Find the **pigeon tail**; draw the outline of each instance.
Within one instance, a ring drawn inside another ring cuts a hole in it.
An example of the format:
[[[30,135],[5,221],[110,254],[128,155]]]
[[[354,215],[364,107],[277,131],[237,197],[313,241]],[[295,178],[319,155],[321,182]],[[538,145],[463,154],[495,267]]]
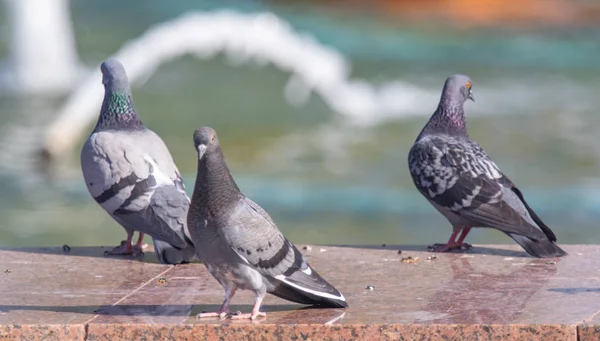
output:
[[[178,248],[164,241],[153,238],[154,247],[156,256],[162,264],[175,264],[188,263],[195,259],[196,252],[194,247],[190,242],[186,247],[182,248]]]
[[[346,308],[350,306],[346,301],[344,296],[339,291],[326,281],[312,268],[308,267],[307,269],[298,271],[289,276],[281,275],[277,276],[271,281],[276,287],[270,293],[280,298],[302,304],[312,305],[327,308]]]
[[[522,247],[529,255],[540,258],[562,257],[569,254],[563,250],[557,245],[553,242],[547,239],[538,240],[534,240],[524,236],[512,233],[505,233],[510,237]]]
[[[556,242],[557,238],[553,232],[530,207],[525,200],[524,196],[520,190],[513,185],[511,189],[519,198],[525,207],[527,211],[531,217],[537,225],[551,242]]]

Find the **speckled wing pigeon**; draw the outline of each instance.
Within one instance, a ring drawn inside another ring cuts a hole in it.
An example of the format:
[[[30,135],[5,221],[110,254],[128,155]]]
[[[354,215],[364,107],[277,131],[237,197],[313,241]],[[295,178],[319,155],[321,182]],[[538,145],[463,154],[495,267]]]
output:
[[[472,227],[487,227],[497,229],[505,233],[518,243],[529,254],[536,257],[555,257],[567,255],[556,243],[556,237],[552,231],[527,204],[522,193],[499,169],[480,146],[468,137],[463,106],[467,99],[473,100],[472,83],[469,77],[464,75],[453,75],[446,80],[440,102],[438,107],[417,138],[409,153],[408,162],[411,175],[415,185],[431,204],[449,220],[453,227],[453,231],[447,244],[437,244],[431,247],[432,250],[441,252],[469,246],[462,243]]]
[[[190,261],[195,257],[195,249],[187,233],[186,218],[190,201],[186,194],[184,184],[169,152],[161,138],[142,124],[135,110],[128,79],[124,68],[120,62],[109,59],[102,63],[101,68],[105,90],[105,94],[99,118],[95,128],[85,143],[81,153],[81,166],[86,185],[91,195],[127,232],[127,240],[105,254],[111,255],[142,254],[141,250],[144,233],[153,237],[157,257],[162,263],[173,264]],[[136,246],[132,246],[132,238],[135,231],[140,233]]]

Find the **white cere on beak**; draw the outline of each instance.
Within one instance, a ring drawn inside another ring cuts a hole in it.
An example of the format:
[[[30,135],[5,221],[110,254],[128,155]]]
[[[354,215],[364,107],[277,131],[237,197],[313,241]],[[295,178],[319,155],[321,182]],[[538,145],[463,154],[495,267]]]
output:
[[[202,144],[201,144],[197,146],[198,154],[198,158],[200,161],[204,155],[206,151],[207,147],[206,145]]]

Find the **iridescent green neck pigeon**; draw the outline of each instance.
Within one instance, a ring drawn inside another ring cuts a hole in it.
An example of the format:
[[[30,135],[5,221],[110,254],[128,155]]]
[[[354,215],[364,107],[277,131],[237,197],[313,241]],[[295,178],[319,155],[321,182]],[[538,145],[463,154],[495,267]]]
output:
[[[163,140],[140,121],[133,104],[129,82],[123,65],[116,60],[109,59],[101,64],[105,94],[99,118],[95,128],[85,143],[81,153],[81,166],[86,185],[91,195],[127,232],[127,240],[117,247],[105,253],[109,255],[143,254],[141,249],[144,233],[152,236],[157,257],[162,263],[175,264],[190,261],[195,257],[195,249],[187,234],[186,218],[190,200],[186,194],[184,185],[176,166]],[[131,245],[134,231],[140,232],[136,245]]]

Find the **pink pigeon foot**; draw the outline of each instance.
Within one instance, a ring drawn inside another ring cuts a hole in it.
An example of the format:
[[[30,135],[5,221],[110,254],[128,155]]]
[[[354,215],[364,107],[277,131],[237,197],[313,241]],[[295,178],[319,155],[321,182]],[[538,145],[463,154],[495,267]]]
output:
[[[257,319],[259,317],[266,317],[266,313],[258,311],[256,312],[255,312],[243,314],[241,312],[237,312],[237,313],[231,315],[231,319],[234,320],[248,319],[253,320]]]
[[[236,290],[236,286],[229,286],[226,290],[225,294],[225,298],[218,312],[201,312],[195,317],[199,319],[204,318],[214,318],[219,317],[217,318],[223,319],[226,317],[232,315],[229,311],[229,303],[231,299],[235,294]],[[234,314],[241,313],[238,312]]]
[[[105,251],[104,254],[105,256],[114,255],[131,255],[134,251],[134,250],[130,242],[129,243],[126,241],[122,241],[120,245],[110,250]]]
[[[266,313],[262,312],[260,312],[260,308],[262,301],[263,297],[259,296],[255,299],[255,302],[251,313],[243,314],[240,312],[238,312],[230,317],[233,320],[247,319],[254,320],[258,318],[259,317],[266,317]]]
[[[230,314],[228,311],[222,311],[220,312],[203,312],[196,315],[197,320],[198,319],[207,318],[218,318],[222,319],[226,317]]]

